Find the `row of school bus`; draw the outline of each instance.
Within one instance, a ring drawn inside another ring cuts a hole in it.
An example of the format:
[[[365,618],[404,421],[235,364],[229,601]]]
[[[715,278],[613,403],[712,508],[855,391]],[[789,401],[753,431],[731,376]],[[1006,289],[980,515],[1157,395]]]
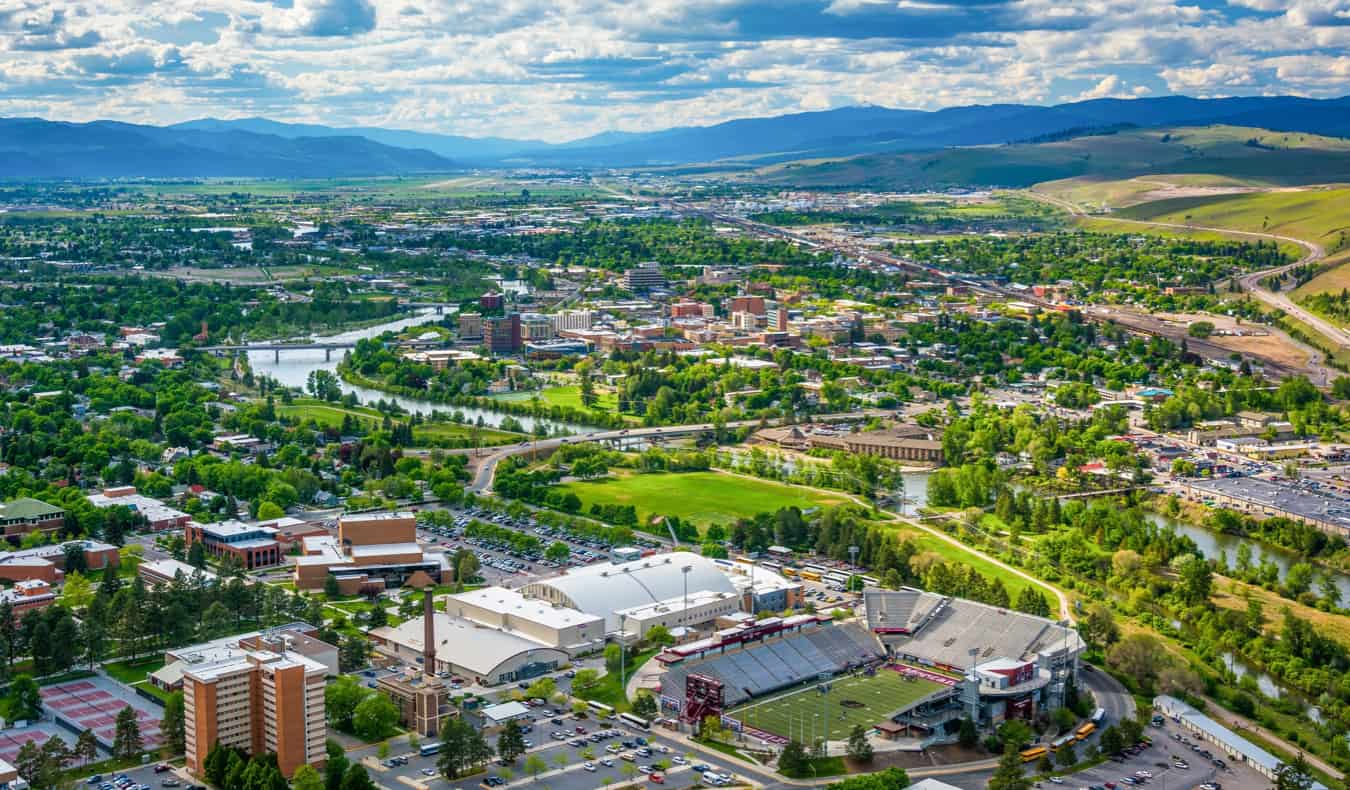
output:
[[[1043,745],[1034,746],[1021,752],[1023,762],[1033,762],[1050,752],[1056,752],[1067,745],[1083,741],[1091,735],[1103,723],[1105,716],[1105,710],[1097,707],[1089,719],[1072,732],[1063,735],[1051,742],[1048,747]]]
[[[755,565],[790,578],[798,578],[827,585],[841,591],[847,588],[854,574],[813,564],[804,564],[800,566],[789,565],[772,560],[762,560],[757,563],[749,558],[737,557],[734,562],[750,565]],[[864,586],[878,586],[878,580],[869,576],[860,576]]]

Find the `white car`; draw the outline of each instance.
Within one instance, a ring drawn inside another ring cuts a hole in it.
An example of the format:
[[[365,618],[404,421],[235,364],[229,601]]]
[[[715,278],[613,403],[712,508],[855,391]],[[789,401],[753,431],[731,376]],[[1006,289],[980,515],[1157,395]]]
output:
[[[672,758],[672,763],[679,765],[685,765],[688,761],[682,756],[677,755]]]
[[[603,758],[599,761],[602,766],[608,767],[614,767],[614,761],[609,758]]]
[[[589,772],[595,772],[597,769],[596,764],[588,762],[583,765],[583,769]]]

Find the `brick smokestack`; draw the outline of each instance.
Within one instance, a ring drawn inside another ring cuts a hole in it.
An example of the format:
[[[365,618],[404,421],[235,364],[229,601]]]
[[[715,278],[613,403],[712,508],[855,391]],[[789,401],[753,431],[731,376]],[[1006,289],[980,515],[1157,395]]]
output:
[[[424,627],[424,673],[430,676],[435,675],[436,671],[435,662],[435,637],[433,591],[429,585],[424,591],[423,605]]]

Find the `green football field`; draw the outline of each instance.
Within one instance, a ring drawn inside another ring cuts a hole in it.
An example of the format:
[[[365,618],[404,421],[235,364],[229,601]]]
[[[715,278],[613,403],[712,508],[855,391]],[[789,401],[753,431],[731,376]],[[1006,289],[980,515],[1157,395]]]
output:
[[[748,703],[730,711],[727,715],[740,721],[746,726],[807,743],[811,740],[813,722],[819,738],[822,714],[829,719],[828,740],[846,740],[855,724],[867,728],[879,724],[917,700],[943,688],[941,684],[922,678],[908,679],[895,670],[879,669],[874,677],[856,676],[831,680],[831,690],[823,701],[814,683],[796,691]]]

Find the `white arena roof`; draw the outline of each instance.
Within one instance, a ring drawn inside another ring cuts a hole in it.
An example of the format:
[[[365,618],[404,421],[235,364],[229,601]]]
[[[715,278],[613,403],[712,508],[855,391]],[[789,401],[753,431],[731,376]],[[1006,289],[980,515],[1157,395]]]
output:
[[[710,559],[688,552],[673,552],[655,555],[624,563],[591,565],[572,570],[565,574],[531,583],[523,589],[526,595],[560,603],[606,619],[606,632],[618,631],[619,626],[616,612],[681,597],[685,590],[684,567],[689,567],[687,589],[689,593],[704,592],[736,593],[736,586]]]
[[[527,653],[544,653],[558,658],[560,663],[568,660],[565,652],[528,639],[437,611],[434,615],[435,650],[437,661],[456,666],[483,677],[495,677],[497,667],[517,656]],[[372,630],[372,635],[397,643],[405,648],[420,654],[424,646],[424,619],[420,616],[410,619],[397,626],[386,626]]]

